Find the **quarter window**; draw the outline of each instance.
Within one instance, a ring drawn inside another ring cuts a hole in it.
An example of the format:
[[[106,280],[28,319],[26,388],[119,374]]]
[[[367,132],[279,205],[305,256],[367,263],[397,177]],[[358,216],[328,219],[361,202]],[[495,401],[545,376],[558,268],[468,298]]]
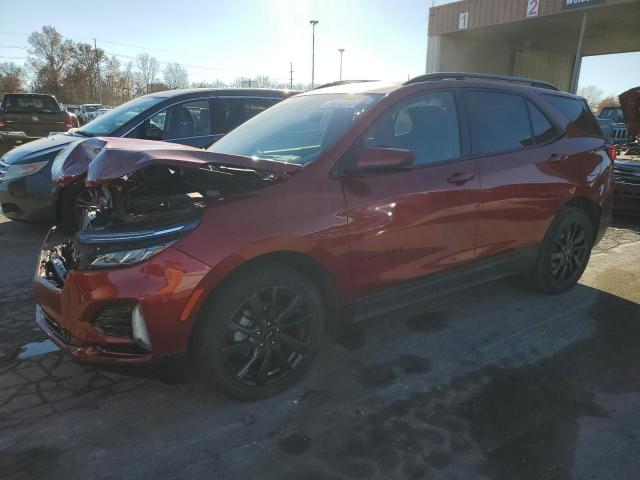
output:
[[[471,126],[472,151],[476,154],[488,154],[524,148],[535,144],[525,100],[522,96],[507,93],[486,91],[468,91],[467,96]]]
[[[551,105],[562,113],[568,120],[574,124],[581,130],[588,135],[602,137],[602,132],[594,116],[591,112],[587,104],[584,100],[577,98],[565,97],[557,95],[549,95],[545,94],[544,97]]]
[[[382,147],[412,150],[415,156],[414,165],[423,165],[453,159],[460,158],[460,147],[458,121],[454,96],[452,92],[446,91],[438,91],[414,98],[389,112],[383,114],[370,129],[365,139],[365,147]]]

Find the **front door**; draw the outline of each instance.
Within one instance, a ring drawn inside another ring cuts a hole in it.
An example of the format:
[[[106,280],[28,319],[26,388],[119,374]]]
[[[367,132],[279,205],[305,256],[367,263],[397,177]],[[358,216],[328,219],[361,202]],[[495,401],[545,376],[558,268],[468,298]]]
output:
[[[350,257],[355,299],[413,279],[473,260],[474,254],[479,182],[474,160],[464,159],[459,124],[457,104],[459,100],[454,90],[439,90],[414,96],[381,115],[356,147],[355,152],[367,147],[386,147],[412,150],[415,156],[414,167],[408,170],[374,174],[343,174],[342,181],[346,202],[351,250]]]

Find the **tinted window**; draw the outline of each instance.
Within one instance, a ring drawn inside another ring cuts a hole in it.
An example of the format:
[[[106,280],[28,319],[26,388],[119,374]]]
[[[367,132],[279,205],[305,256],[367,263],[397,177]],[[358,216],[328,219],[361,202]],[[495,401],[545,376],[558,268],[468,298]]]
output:
[[[477,154],[486,154],[517,149],[529,146],[534,143],[525,99],[518,95],[499,92],[477,91],[468,91],[467,100],[471,124],[472,151]]]
[[[544,95],[545,99],[555,108],[561,112],[568,120],[574,124],[581,130],[588,135],[598,136],[602,136],[602,132],[595,118],[584,100],[575,98],[563,97],[555,95]]]
[[[61,111],[55,100],[49,97],[23,96],[5,96],[3,108],[7,111],[31,113],[32,112],[52,112]]]
[[[460,149],[458,121],[453,92],[435,92],[425,95],[421,95],[393,110],[385,113],[377,120],[369,131],[365,139],[365,147],[382,147],[406,149],[415,152],[414,165],[422,165],[460,157]]]
[[[527,101],[534,135],[534,140],[536,144],[542,144],[552,140],[558,136],[558,132],[556,129],[544,115],[531,101]]]
[[[219,134],[224,134],[234,129],[249,119],[265,110],[279,101],[279,99],[267,98],[231,98],[219,97],[216,105],[214,117],[214,133]]]
[[[152,140],[172,140],[211,135],[210,106],[209,100],[198,100],[180,103],[172,106],[154,115],[131,133],[130,137]]]

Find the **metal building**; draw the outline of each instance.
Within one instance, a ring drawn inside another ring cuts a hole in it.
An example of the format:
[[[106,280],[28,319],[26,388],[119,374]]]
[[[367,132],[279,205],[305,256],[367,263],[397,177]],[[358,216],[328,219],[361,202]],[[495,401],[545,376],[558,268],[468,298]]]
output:
[[[426,72],[452,71],[502,74],[537,78],[551,82],[563,90],[576,92],[582,57],[586,56],[636,51],[640,51],[640,0],[463,0],[429,9],[429,32]],[[607,75],[617,72],[602,72]]]

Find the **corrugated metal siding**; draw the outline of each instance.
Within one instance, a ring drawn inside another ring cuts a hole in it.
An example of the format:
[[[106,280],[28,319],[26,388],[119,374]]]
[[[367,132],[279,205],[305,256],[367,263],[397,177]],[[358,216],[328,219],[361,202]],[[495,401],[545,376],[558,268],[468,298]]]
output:
[[[459,31],[458,22],[460,13],[469,12],[468,29],[483,27],[526,19],[527,0],[463,0],[463,1],[447,4],[429,9],[429,36]],[[540,0],[538,18],[542,16],[564,12],[563,5],[565,0]],[[603,4],[597,6],[627,3],[635,0],[606,0]]]
[[[546,51],[529,49],[516,52],[514,65],[512,75],[539,79],[551,82],[561,90],[568,91],[570,87],[574,60],[574,56],[566,54],[559,54]]]

